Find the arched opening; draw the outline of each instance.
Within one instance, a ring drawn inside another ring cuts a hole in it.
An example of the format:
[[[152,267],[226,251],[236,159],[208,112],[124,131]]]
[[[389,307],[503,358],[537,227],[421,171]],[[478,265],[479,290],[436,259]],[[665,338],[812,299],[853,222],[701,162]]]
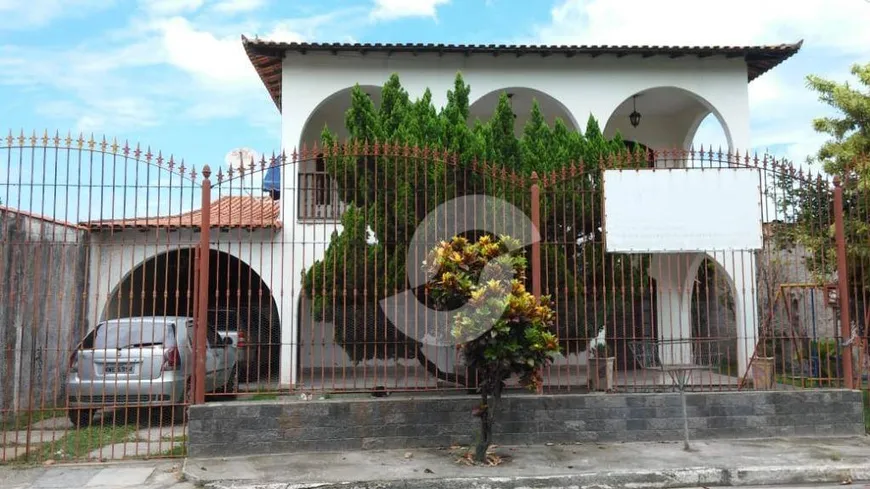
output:
[[[480,97],[469,106],[469,118],[468,123],[473,126],[477,120],[485,121],[491,118],[498,104],[502,94],[508,95],[515,117],[514,131],[517,137],[521,137],[535,101],[537,102],[548,125],[553,127],[557,119],[561,120],[569,130],[575,131],[579,128],[576,121],[564,104],[546,93],[535,89],[523,87],[506,87],[502,89],[492,91]]]
[[[709,151],[727,153],[730,147],[728,137],[723,126],[719,121],[716,115],[712,113],[708,113],[703,118],[693,132],[689,133],[687,137],[687,146],[699,151],[703,148],[705,152]]]
[[[642,144],[654,150],[681,150],[693,148],[699,150],[702,146],[708,155],[711,147],[717,152],[720,147],[725,154],[732,146],[730,130],[716,108],[703,98],[693,92],[677,87],[653,87],[631,95],[618,105],[606,122],[604,129],[604,136],[609,138],[615,136],[617,132],[626,140]],[[659,166],[668,165],[666,161],[658,161]],[[631,116],[635,112],[640,115],[639,119]]]
[[[737,343],[738,341],[737,310],[732,282],[726,270],[715,260],[708,256],[701,261],[692,284],[692,296],[690,308],[693,364],[709,367],[711,371],[730,376],[739,376]]]
[[[323,100],[317,106],[309,115],[303,127],[299,148],[312,148],[315,144],[320,145],[322,132],[325,126],[338,137],[338,141],[345,141],[349,136],[345,122],[346,113],[351,106],[351,95],[354,87],[348,87],[334,93]],[[371,85],[360,85],[361,90],[371,98],[376,108],[380,107],[382,87]]]
[[[219,333],[233,337],[238,349],[239,372],[242,379],[264,381],[278,374],[281,339],[281,331],[277,305],[268,286],[252,268],[240,259],[226,252],[209,250],[208,320],[217,327]],[[103,320],[127,317],[158,316],[193,316],[195,252],[193,248],[179,248],[153,256],[136,266],[115,288],[102,315]]]
[[[340,142],[347,141],[350,135],[346,127],[345,116],[350,108],[353,86],[338,91],[323,100],[310,114],[303,127],[299,148],[303,153],[298,165],[298,211],[300,220],[337,220],[341,215],[345,207],[339,197],[338,184],[326,170],[322,152],[313,153],[314,148],[320,147],[322,131],[326,128],[335,135]],[[376,108],[381,105],[381,87],[370,85],[360,85],[361,90],[371,98]]]

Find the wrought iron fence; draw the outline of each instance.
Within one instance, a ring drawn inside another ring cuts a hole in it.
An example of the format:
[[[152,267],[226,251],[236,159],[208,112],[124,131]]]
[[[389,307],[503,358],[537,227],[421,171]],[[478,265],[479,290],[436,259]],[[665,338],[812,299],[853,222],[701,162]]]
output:
[[[393,144],[355,144],[309,149],[202,171],[148,149],[120,142],[30,135],[7,138],[0,147],[0,304],[0,329],[4,353],[0,378],[3,461],[183,454],[184,408],[211,399],[264,399],[281,395],[322,396],[363,392],[378,396],[407,391],[469,392],[477,383],[451,339],[451,311],[435,311],[427,286],[427,256],[440,241],[455,236],[509,235],[519,239],[529,264],[523,285],[535,294],[551,296],[562,356],[544,372],[544,392],[603,390],[619,392],[673,389],[666,366],[692,366],[692,390],[783,389],[860,385],[866,378],[866,292],[867,192],[857,180],[867,163],[859,160],[841,183],[799,171],[781,160],[701,151],[608,154],[535,172],[434,149]],[[733,205],[742,212],[756,204],[762,221],[760,250],[707,249],[614,251],[606,182],[621,172],[655,176],[738,170],[749,171],[757,183],[752,206]],[[279,171],[281,184],[266,183]]]
[[[196,170],[182,161],[149,148],[113,140],[42,134],[18,135],[0,139],[0,297],[0,335],[4,359],[0,371],[0,438],[2,462],[95,459],[178,455],[183,448],[184,408],[190,403],[185,390],[185,378],[193,374],[193,358],[188,347],[193,328],[191,304],[193,284],[188,278],[197,261],[191,253],[170,264],[166,258],[178,248],[184,234],[193,233],[202,189]],[[163,284],[174,283],[179,294],[168,296],[156,292]]]
[[[298,323],[295,327],[282,326],[281,347],[268,377],[244,387],[260,392],[281,392],[289,383],[307,395],[362,391],[470,390],[476,382],[455,349],[427,338],[444,325],[427,324],[425,286],[387,312],[382,301],[414,288],[424,252],[407,261],[415,227],[433,214],[444,221],[440,233],[424,245],[431,248],[457,230],[498,234],[523,223],[500,221],[500,231],[490,227],[499,220],[471,208],[446,213],[439,206],[474,194],[497,197],[521,210],[540,232],[541,239],[526,246],[529,263],[528,289],[553,297],[563,356],[544,376],[548,391],[583,390],[597,386],[589,343],[603,334],[615,360],[612,391],[660,390],[673,387],[663,365],[688,364],[704,368],[694,374],[694,389],[793,388],[794,349],[781,346],[789,342],[837,340],[841,330],[829,319],[841,315],[821,302],[795,326],[795,334],[783,326],[783,302],[774,292],[800,281],[814,285],[816,297],[833,276],[819,270],[837,271],[825,249],[808,248],[805,239],[823,237],[835,245],[827,230],[834,225],[832,181],[800,173],[782,161],[704,151],[669,151],[640,156],[633,154],[610,155],[591,162],[579,161],[548,173],[523,175],[494,164],[419,148],[391,145],[359,145],[315,149],[249,166],[248,176],[277,165],[284,169],[283,195],[295,194],[295,184],[308,191],[301,175],[295,182],[291,176],[315,164],[324,170],[347,209],[340,222],[325,216],[300,222],[276,236],[263,236],[257,247],[270,250],[268,256],[292,256],[292,280],[273,281],[272,296],[295,297],[278,305],[283,324],[288,315]],[[675,171],[712,171],[725,168],[751,170],[758,183],[754,197],[764,222],[762,250],[734,252],[710,249],[684,253],[611,253],[605,247],[603,174],[606,170]],[[231,195],[250,194],[257,184],[246,184],[236,177],[219,176],[217,187]],[[797,215],[822,194],[827,195],[826,213],[808,221]],[[681,292],[656,285],[664,269],[685,276]],[[837,375],[813,369],[818,384],[828,374],[828,385],[841,385],[843,366]],[[221,235],[220,243],[251,241],[252,236]],[[773,356],[765,348],[775,343],[783,351]],[[292,358],[281,377],[280,358]],[[257,261],[256,246],[243,261]],[[679,307],[679,311],[662,311],[662,304]],[[297,211],[283,203],[285,215]]]

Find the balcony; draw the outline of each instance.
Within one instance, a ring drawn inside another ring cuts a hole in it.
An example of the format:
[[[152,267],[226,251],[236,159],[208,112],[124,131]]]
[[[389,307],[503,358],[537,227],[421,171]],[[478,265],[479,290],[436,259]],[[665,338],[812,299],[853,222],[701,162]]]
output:
[[[332,177],[326,171],[312,171],[308,172],[300,172],[298,182],[299,187],[298,222],[331,222],[338,221],[346,207],[339,197],[338,186]]]

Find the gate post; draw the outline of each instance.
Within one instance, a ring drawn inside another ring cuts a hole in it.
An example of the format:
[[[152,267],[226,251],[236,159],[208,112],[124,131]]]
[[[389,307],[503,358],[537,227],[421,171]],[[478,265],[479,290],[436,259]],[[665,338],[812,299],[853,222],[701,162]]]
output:
[[[840,315],[840,332],[842,339],[841,347],[843,362],[843,374],[846,388],[852,390],[854,386],[851,343],[852,337],[849,302],[849,296],[846,248],[844,224],[844,212],[842,183],[839,176],[834,176],[834,200],[835,232],[837,259],[838,288]]]
[[[541,270],[541,253],[540,238],[532,243],[531,269],[532,279],[532,293],[537,298],[542,297]],[[540,225],[541,221],[540,214],[540,195],[539,178],[536,172],[533,172],[531,178],[532,183],[530,188],[531,196],[531,220],[540,237]]]
[[[202,183],[202,193],[199,256],[199,269],[197,299],[196,303],[197,309],[195,313],[194,334],[195,365],[194,370],[194,404],[202,404],[205,400],[206,354],[207,336],[207,329],[209,269],[210,247],[210,213],[211,195],[210,168],[206,165],[202,172],[204,179]]]
[[[541,221],[540,214],[540,193],[539,178],[536,172],[533,172],[531,176],[532,183],[530,188],[531,206],[531,219],[534,227],[538,234],[539,239],[533,240],[532,245],[531,270],[532,278],[532,292],[535,297],[540,299],[542,295],[541,272],[541,239],[544,239],[541,235],[540,226]],[[537,395],[543,395],[543,373],[539,367],[536,374],[540,376],[540,382],[537,386],[536,391]]]

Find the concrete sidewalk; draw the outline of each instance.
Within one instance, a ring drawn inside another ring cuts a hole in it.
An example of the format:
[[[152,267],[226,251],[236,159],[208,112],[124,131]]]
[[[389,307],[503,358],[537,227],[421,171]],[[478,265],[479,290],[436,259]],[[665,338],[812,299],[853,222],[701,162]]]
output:
[[[840,483],[870,480],[870,437],[851,438],[778,439],[728,441],[701,441],[692,443],[692,452],[683,452],[681,443],[584,444],[513,447],[497,447],[494,452],[505,457],[504,463],[493,467],[480,467],[457,463],[462,451],[458,449],[393,451],[333,452],[213,459],[188,459],[183,470],[187,480],[209,488],[259,489],[342,488],[446,488],[483,487],[492,488],[549,487],[671,488]]]
[[[36,467],[28,466],[0,466],[0,489],[69,489],[73,488],[90,489],[195,489],[193,483],[181,481],[181,460],[170,461],[158,460],[156,461],[132,461],[112,463],[98,463],[68,464]]]

